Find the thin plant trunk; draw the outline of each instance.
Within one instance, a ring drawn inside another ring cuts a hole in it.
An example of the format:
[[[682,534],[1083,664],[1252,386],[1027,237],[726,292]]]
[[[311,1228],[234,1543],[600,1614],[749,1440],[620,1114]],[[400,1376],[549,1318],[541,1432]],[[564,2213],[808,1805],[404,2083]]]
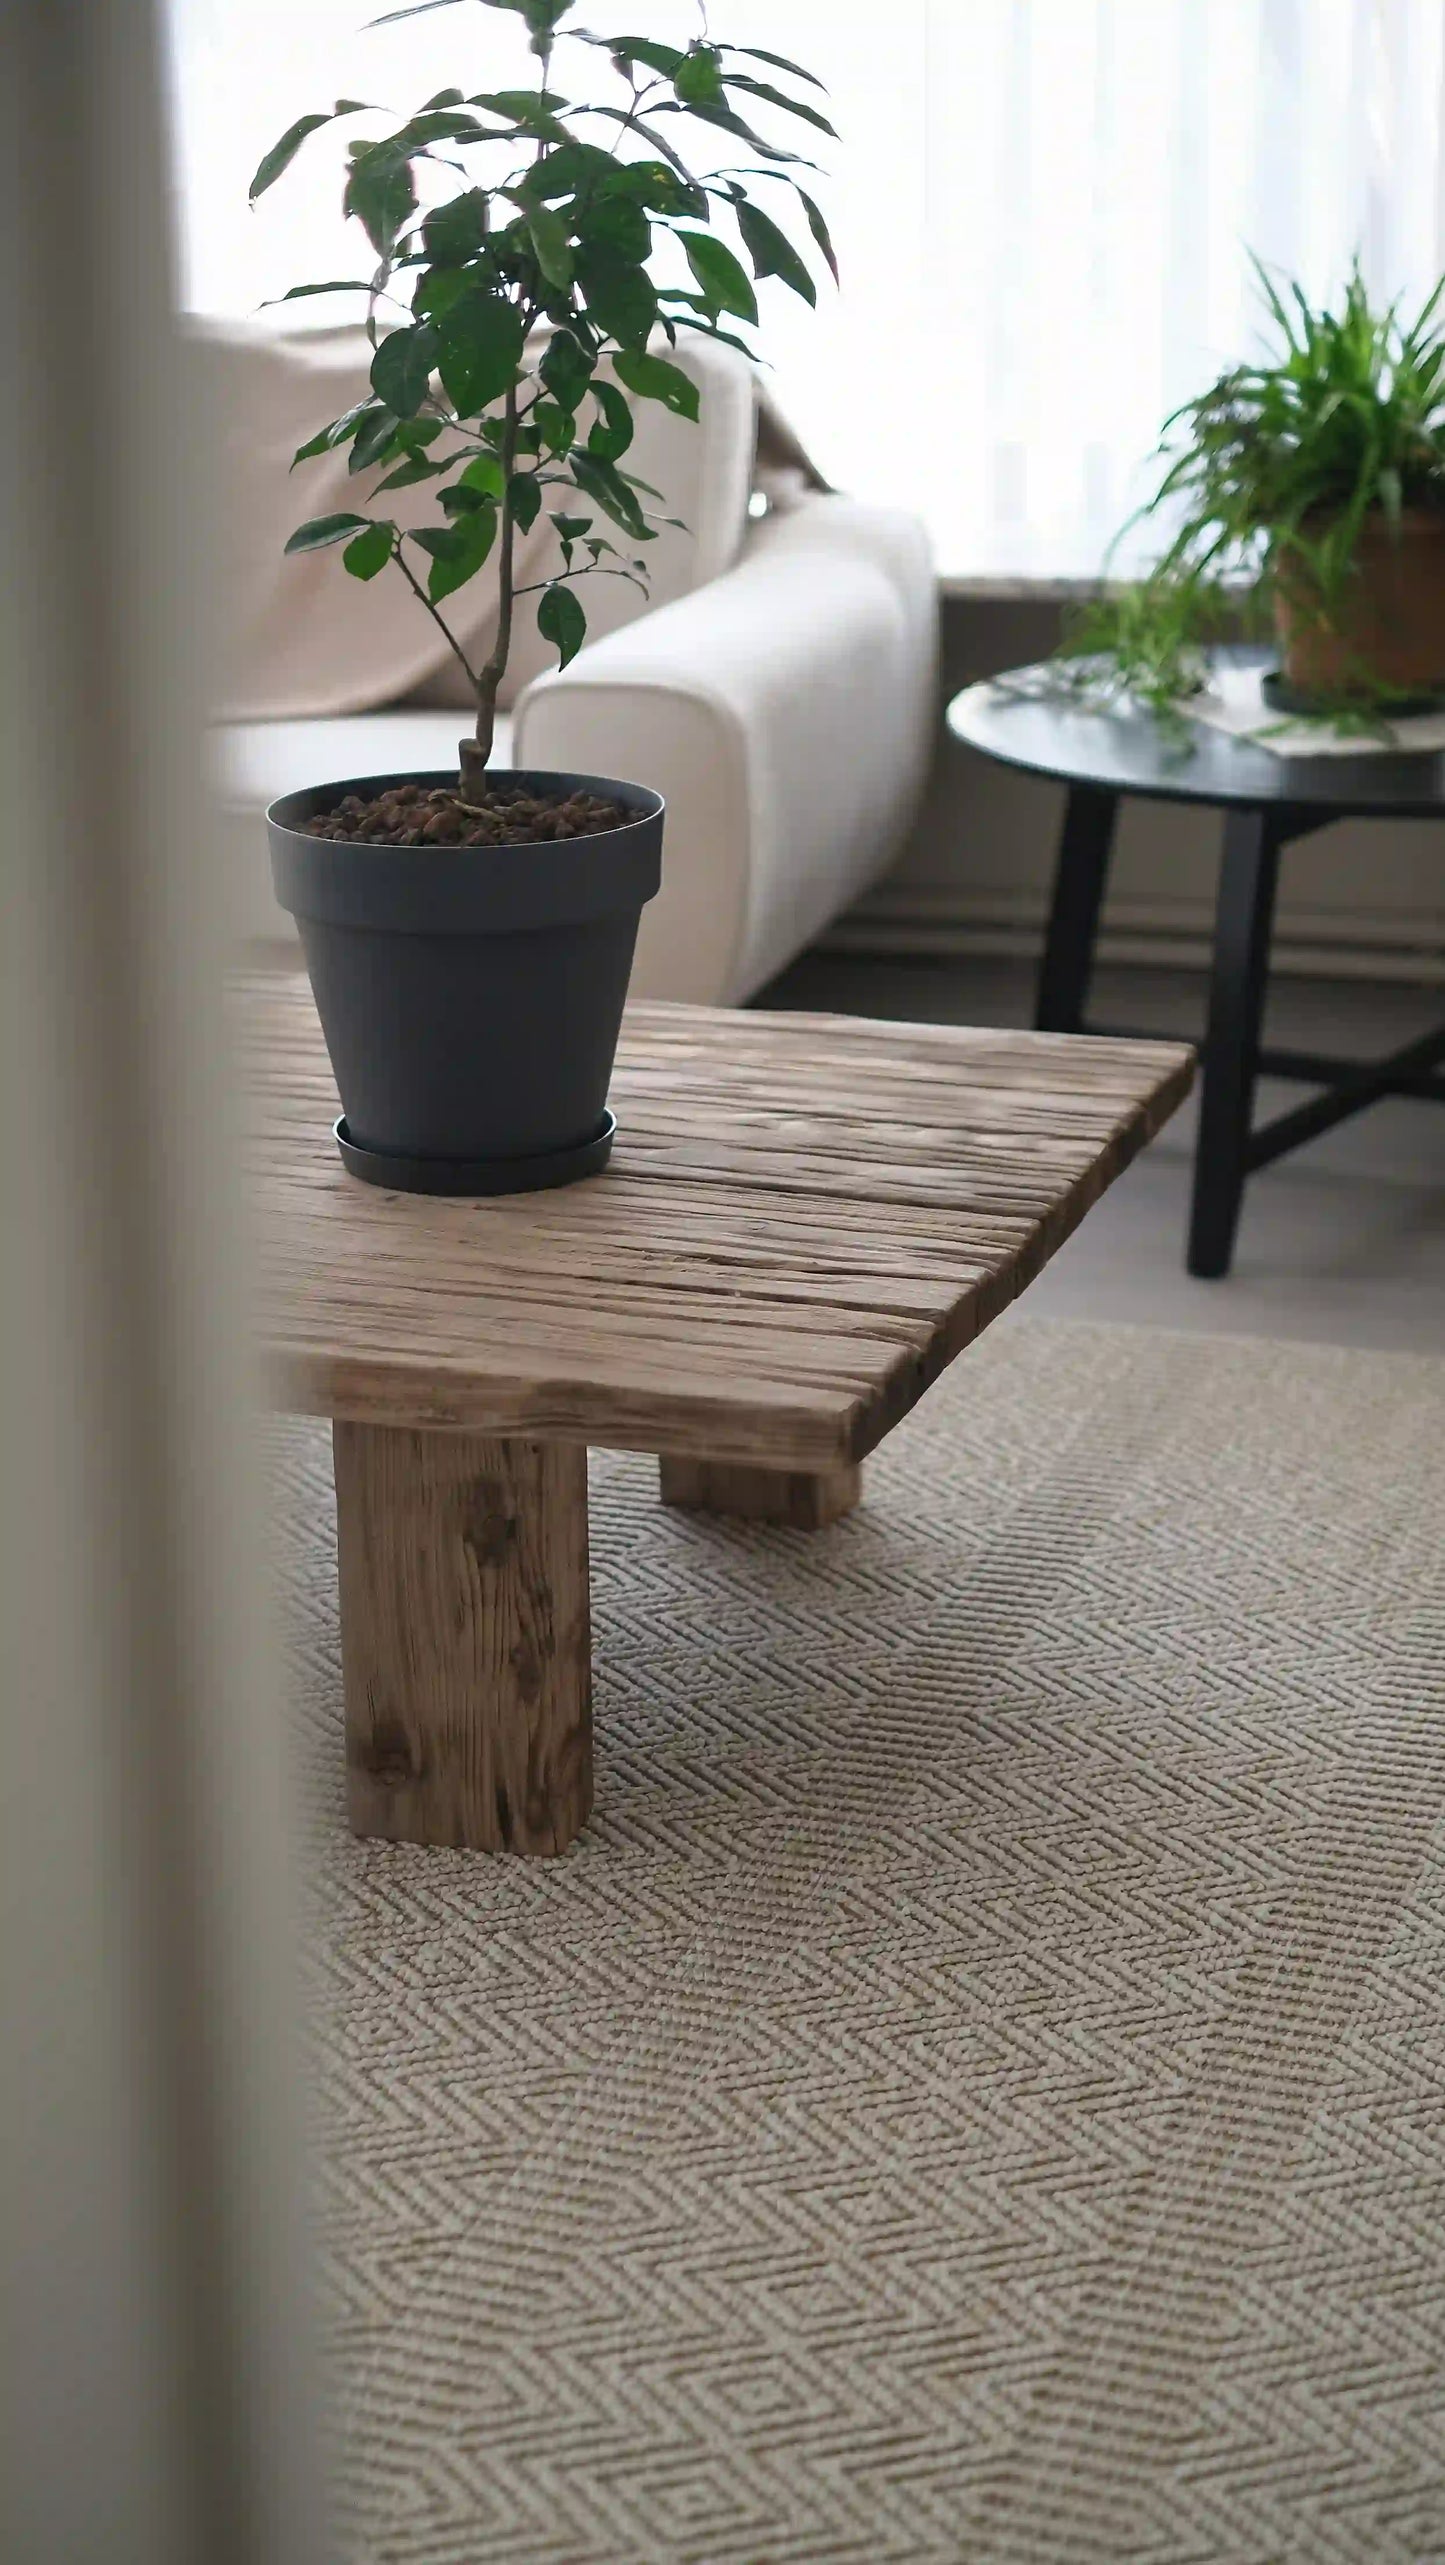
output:
[[[497,631],[492,653],[477,674],[477,712],[474,737],[460,742],[460,799],[477,808],[485,804],[487,771],[494,742],[498,690],[509,659],[514,603],[514,550],[515,520],[511,497],[518,423],[515,385],[506,395],[504,438],[501,459],[503,480],[499,534],[499,605]]]

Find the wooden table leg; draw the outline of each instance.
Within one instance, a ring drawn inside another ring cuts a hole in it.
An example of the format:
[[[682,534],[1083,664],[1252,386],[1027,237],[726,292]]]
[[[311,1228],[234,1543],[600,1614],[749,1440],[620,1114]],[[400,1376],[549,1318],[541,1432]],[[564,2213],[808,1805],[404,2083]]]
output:
[[[581,1445],[532,1443],[338,1422],[333,1427],[350,1822],[357,1833],[416,1843],[542,1854],[560,1852],[586,1821],[592,1800],[591,1700],[586,1453]]]
[[[660,1460],[660,1491],[663,1504],[786,1524],[801,1530],[820,1529],[852,1510],[861,1498],[861,1468],[857,1463],[842,1464],[822,1472],[789,1472],[765,1467],[663,1455]]]

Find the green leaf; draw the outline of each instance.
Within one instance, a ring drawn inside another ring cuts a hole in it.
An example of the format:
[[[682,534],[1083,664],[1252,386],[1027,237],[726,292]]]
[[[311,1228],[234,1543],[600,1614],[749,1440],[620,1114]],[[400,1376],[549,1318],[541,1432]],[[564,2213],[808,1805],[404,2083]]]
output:
[[[802,156],[771,143],[757,133],[730,107],[707,102],[684,105],[665,102],[652,111],[657,115],[676,114],[692,115],[729,133],[744,142],[765,160],[812,167],[816,165],[803,160]]]
[[[560,665],[565,668],[581,648],[586,636],[587,625],[585,612],[574,591],[558,582],[547,586],[539,603],[537,619],[541,636],[558,649]]]
[[[637,540],[649,540],[651,534],[632,489],[609,461],[592,453],[579,450],[568,458],[568,470],[577,488]]]
[[[441,269],[457,266],[481,249],[486,237],[489,199],[485,190],[473,187],[427,213],[423,226],[423,240],[428,257]]]
[[[559,328],[554,331],[541,357],[538,371],[543,382],[564,411],[575,412],[594,371],[595,359],[572,332]]]
[[[675,414],[696,422],[699,416],[699,393],[697,385],[686,372],[665,360],[644,352],[622,349],[614,359],[614,372],[626,388],[641,397],[659,400]]]
[[[535,91],[480,93],[470,102],[504,117],[511,128],[559,147],[569,140],[568,130],[544,99],[542,93]],[[554,104],[565,106],[567,101],[558,99]],[[497,0],[489,0],[489,5],[497,5]]]
[[[413,5],[389,12],[373,21],[367,22],[367,31],[373,28],[400,22],[445,6],[455,5],[455,0],[413,0]]]
[[[481,106],[510,122],[520,122],[529,117],[541,115],[552,117],[559,110],[565,110],[570,103],[566,98],[554,92],[523,88],[476,94],[468,103]]]
[[[567,228],[559,215],[546,203],[539,203],[527,209],[527,226],[540,270],[547,282],[562,290],[571,286],[573,273],[573,259]]]
[[[369,400],[363,400],[319,431],[297,449],[292,459],[292,469],[300,462],[334,449],[353,434],[372,406]]]
[[[503,477],[500,463],[495,456],[488,454],[474,457],[465,467],[459,478],[464,485],[494,499],[500,499],[503,487]]]
[[[305,139],[312,133],[333,120],[331,112],[304,115],[292,125],[262,158],[250,182],[249,202],[253,204],[268,189],[290,164]]]
[[[640,266],[649,257],[652,241],[651,227],[640,203],[623,194],[611,193],[598,202],[587,206],[577,214],[577,227],[584,241]]]
[[[296,286],[287,290],[283,295],[266,299],[261,308],[268,308],[277,303],[339,291],[352,291],[371,292],[371,286],[368,280],[334,280]]]
[[[541,504],[541,486],[535,473],[520,473],[513,476],[509,486],[509,500],[514,521],[523,533],[527,533],[535,522]]]
[[[383,459],[392,460],[392,449],[399,423],[390,409],[383,407],[368,410],[361,420],[352,443],[349,470],[354,475],[371,467]]]
[[[612,251],[583,242],[577,254],[577,272],[589,316],[603,330],[624,345],[644,347],[657,317],[656,290],[645,271]]]
[[[396,329],[381,340],[373,359],[369,377],[376,393],[400,419],[412,418],[425,400],[438,351],[438,331],[428,324],[418,327]]]
[[[633,442],[634,424],[629,404],[614,384],[598,378],[592,385],[593,396],[601,415],[591,428],[588,438],[588,452],[608,463],[615,463]]]
[[[439,502],[448,517],[455,520],[473,514],[478,510],[495,505],[495,500],[461,480],[438,493]]]
[[[441,461],[418,459],[408,459],[385,476],[377,485],[377,492],[412,486],[442,475],[452,468],[450,459]]]
[[[742,199],[735,202],[734,209],[740,232],[752,262],[754,275],[760,279],[773,275],[778,276],[811,305],[816,305],[817,291],[813,278],[802,258],[780,228],[760,209]]]
[[[627,201],[670,218],[685,215],[707,218],[707,191],[686,172],[681,162],[671,165],[666,161],[645,159],[615,167],[607,191],[607,200]]]
[[[676,236],[681,241],[693,274],[710,305],[755,323],[758,317],[756,297],[745,272],[730,250],[710,233],[679,231]]]
[[[538,437],[539,448],[556,457],[564,455],[576,440],[576,422],[574,414],[549,399],[539,399],[530,407],[529,422]]]
[[[395,244],[396,236],[416,206],[415,188],[409,164],[392,154],[387,144],[372,146],[352,162],[343,195],[343,214],[360,220],[379,257],[387,257]]]
[[[284,547],[285,554],[310,552],[333,544],[369,526],[370,520],[354,512],[340,512],[305,522],[292,533]]]
[[[502,297],[478,292],[460,299],[440,323],[438,369],[444,387],[458,414],[474,416],[503,394],[514,381],[523,350],[524,328],[521,313]]]
[[[436,561],[452,561],[461,557],[462,537],[458,531],[450,527],[440,528],[425,527],[408,530],[407,539],[426,551]]]
[[[752,363],[756,362],[755,352],[737,335],[721,326],[712,318],[697,319],[687,312],[680,312],[672,316],[672,321],[664,320],[664,327],[689,329],[707,336],[712,342],[724,344],[734,348]]]
[[[532,39],[532,50],[539,52],[545,48],[558,22],[573,4],[573,0],[485,0],[487,5],[522,15]]]
[[[839,281],[839,267],[828,226],[818,205],[797,183],[793,181],[798,198],[802,204],[811,234],[832,273],[835,283]]]
[[[672,76],[676,96],[690,105],[711,102],[724,102],[720,54],[717,48],[706,44],[693,44]]]
[[[585,33],[579,29],[580,40],[606,49],[614,61],[624,66],[639,63],[665,77],[672,78],[684,58],[680,49],[656,40],[632,37],[612,39]]]
[[[472,145],[497,139],[497,128],[483,123],[473,115],[456,109],[418,113],[384,141],[383,147],[398,160],[410,159],[438,142],[451,141]]]
[[[721,49],[726,53],[764,62],[772,67],[821,90],[825,89],[825,84],[815,75],[790,60],[764,48],[753,46],[726,45]]]
[[[449,556],[435,557],[428,579],[428,593],[433,603],[439,603],[471,579],[486,561],[496,537],[498,518],[496,509],[490,507],[479,511],[463,520],[455,532],[453,549]]]
[[[577,193],[587,187],[607,183],[618,174],[618,163],[599,146],[572,140],[547,153],[520,179],[518,191],[529,202],[554,200]]]
[[[705,219],[707,211],[706,192],[680,157],[654,127],[619,109],[599,104],[591,112],[623,126],[648,143],[675,172],[680,189],[685,194],[686,202],[682,209]],[[638,192],[637,183],[629,190],[626,182],[645,180],[648,170],[646,162],[619,169],[614,183],[620,192]],[[669,105],[665,102],[656,112],[713,116],[724,112]],[[638,202],[657,202],[653,196],[638,193]]]
[[[729,87],[738,89],[805,120],[836,140],[836,129],[822,113],[808,104],[791,98],[776,88],[745,75],[729,74]]]
[[[350,542],[343,553],[343,566],[352,576],[364,581],[374,578],[391,560],[395,528],[387,522],[376,521]]]
[[[475,269],[465,266],[440,266],[427,268],[417,279],[413,292],[413,309],[439,322],[467,294],[479,290],[479,281]]]

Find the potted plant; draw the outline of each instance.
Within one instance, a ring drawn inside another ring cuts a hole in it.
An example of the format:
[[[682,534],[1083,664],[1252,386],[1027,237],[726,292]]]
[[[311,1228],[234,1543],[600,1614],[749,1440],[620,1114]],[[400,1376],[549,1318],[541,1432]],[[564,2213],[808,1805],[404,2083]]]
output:
[[[540,586],[538,626],[565,666],[585,639],[584,579],[621,576],[644,588],[658,496],[627,469],[634,400],[656,400],[695,420],[699,394],[688,373],[659,350],[685,329],[728,339],[758,316],[753,279],[774,276],[814,303],[809,264],[756,197],[760,183],[790,188],[820,254],[836,274],[825,219],[795,174],[813,164],[753,129],[756,102],[831,134],[825,115],[794,88],[822,85],[780,55],[699,36],[684,46],[566,29],[574,0],[479,0],[523,17],[539,68],[536,88],[439,92],[398,127],[350,143],[342,207],[364,230],[377,264],[365,278],[292,287],[290,295],[361,294],[373,353],[367,397],[300,447],[295,462],[347,446],[359,504],[298,526],[287,550],[337,546],[350,576],[403,578],[465,669],[478,707],[455,774],[327,779],[274,803],[267,817],[278,898],[296,915],[344,1110],[336,1135],[352,1171],[404,1189],[471,1192],[527,1189],[595,1171],[611,1148],[607,1091],[641,908],[659,887],[663,804],[645,781],[508,771],[489,763],[517,602],[516,537],[549,511],[561,562]],[[449,628],[445,602],[491,560],[497,568],[496,644],[474,669]],[[293,123],[256,170],[253,201],[276,181],[314,131],[377,112],[346,99]],[[684,154],[691,127],[744,146],[746,164],[695,174]],[[404,530],[387,512],[388,491],[433,484],[437,522]],[[572,49],[567,94],[553,84],[559,38]],[[734,225],[746,267],[718,226]]]
[[[1222,639],[1273,630],[1281,662],[1265,693],[1281,711],[1319,714],[1346,728],[1370,728],[1390,714],[1445,698],[1445,321],[1440,318],[1444,279],[1408,327],[1395,306],[1375,310],[1356,265],[1338,310],[1314,307],[1297,284],[1281,293],[1256,259],[1255,269],[1277,337],[1260,362],[1234,367],[1167,421],[1160,450],[1166,467],[1153,495],[1130,526],[1157,514],[1168,533],[1165,549],[1145,578],[1100,596],[1075,620],[1064,646],[1082,687],[1123,686],[1169,719],[1208,679],[1208,646]]]

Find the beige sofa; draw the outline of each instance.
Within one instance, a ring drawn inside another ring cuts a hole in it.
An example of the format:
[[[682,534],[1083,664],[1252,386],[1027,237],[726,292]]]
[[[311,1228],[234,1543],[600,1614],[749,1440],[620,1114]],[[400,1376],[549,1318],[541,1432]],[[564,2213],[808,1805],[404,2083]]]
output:
[[[510,733],[499,762],[646,781],[668,800],[663,890],[646,911],[633,984],[636,994],[733,1003],[751,994],[887,867],[911,821],[929,754],[935,690],[936,594],[925,533],[914,518],[827,492],[774,417],[742,358],[699,341],[683,353],[702,395],[697,426],[640,403],[633,464],[683,521],[650,548],[651,602],[620,580],[588,581],[589,643],[563,673],[527,622],[521,628],[508,695]],[[295,444],[360,394],[367,350],[350,331],[286,341],[258,332],[209,333],[204,354],[227,469],[228,591],[238,601],[214,761],[239,933],[249,939],[288,936],[292,928],[271,897],[261,816],[271,797],[304,783],[453,765],[466,716],[464,684],[440,636],[393,573],[359,589],[332,554],[283,559],[284,534],[301,517],[357,503],[342,461],[286,472]],[[459,640],[484,653],[496,602],[482,577],[451,601]],[[553,537],[544,517],[527,540],[523,577],[545,575]]]

